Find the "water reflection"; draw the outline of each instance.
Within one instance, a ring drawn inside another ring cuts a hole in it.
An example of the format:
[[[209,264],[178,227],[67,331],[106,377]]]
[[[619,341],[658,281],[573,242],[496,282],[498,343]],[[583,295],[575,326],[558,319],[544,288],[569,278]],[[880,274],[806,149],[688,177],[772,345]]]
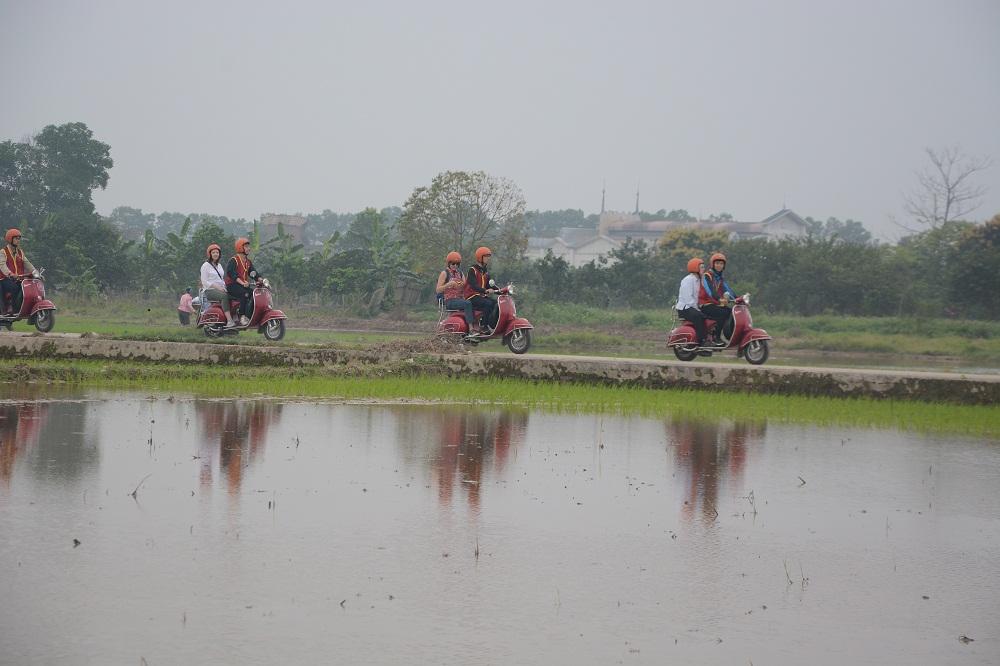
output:
[[[442,411],[435,420],[436,432],[430,433],[430,441],[436,445],[436,453],[427,458],[436,485],[439,502],[444,506],[450,505],[455,495],[459,493],[474,512],[479,510],[485,471],[495,477],[502,473],[512,453],[523,441],[529,415],[521,411],[488,412],[457,408]]]
[[[718,515],[718,499],[720,488],[725,486],[738,491],[742,490],[743,476],[751,446],[755,443],[762,441],[766,433],[766,423],[743,421],[733,423],[692,420],[668,421],[665,426],[677,468],[683,471],[684,499],[681,512],[684,520],[690,522],[699,513],[704,523],[712,523]]]
[[[262,456],[265,448],[269,429],[280,420],[282,405],[274,402],[197,401],[195,405],[195,411],[202,433],[197,456],[201,459],[200,482],[203,487],[211,487],[217,473],[225,480],[228,491],[231,495],[238,495],[247,468]]]
[[[9,488],[16,462],[37,444],[42,426],[47,419],[49,404],[36,403],[6,403],[0,406],[0,480],[5,488]]]

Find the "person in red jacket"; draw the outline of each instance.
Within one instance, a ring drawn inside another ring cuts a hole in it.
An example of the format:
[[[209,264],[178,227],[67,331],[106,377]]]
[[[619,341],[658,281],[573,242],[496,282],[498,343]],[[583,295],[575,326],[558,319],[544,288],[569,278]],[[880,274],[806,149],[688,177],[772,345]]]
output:
[[[253,306],[251,281],[260,277],[255,268],[249,256],[251,244],[248,238],[239,238],[235,243],[236,254],[228,262],[224,279],[227,291],[234,299],[239,299],[240,305],[241,325],[247,325],[252,315]]]
[[[437,296],[441,299],[445,309],[450,310],[462,310],[464,315],[469,333],[472,332],[474,320],[472,304],[464,298],[465,278],[461,271],[462,256],[456,251],[451,251],[446,258],[446,268],[440,273],[436,287]]]
[[[0,292],[2,292],[2,310],[4,314],[11,314],[19,308],[23,295],[21,281],[21,277],[35,272],[35,267],[26,258],[20,245],[22,238],[21,232],[15,228],[9,228],[4,235],[6,243],[3,249],[3,261],[0,261],[0,273],[3,277],[0,281]]]
[[[488,265],[492,256],[491,250],[487,247],[479,247],[475,253],[476,263],[469,270],[466,278],[464,295],[467,300],[471,302],[473,308],[482,311],[479,327],[481,335],[491,335],[496,322],[497,306],[496,299],[489,297],[498,291],[490,285],[490,277],[488,271]]]

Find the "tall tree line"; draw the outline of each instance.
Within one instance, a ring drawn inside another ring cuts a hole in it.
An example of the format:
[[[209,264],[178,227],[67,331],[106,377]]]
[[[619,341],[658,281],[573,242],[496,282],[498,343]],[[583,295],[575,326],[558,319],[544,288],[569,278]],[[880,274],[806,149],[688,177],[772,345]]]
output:
[[[118,289],[139,290],[146,294],[176,293],[194,284],[206,245],[217,241],[229,257],[235,237],[247,234],[253,239],[257,265],[271,278],[287,303],[303,293],[370,311],[393,304],[399,285],[415,285],[430,299],[431,286],[447,251],[457,249],[469,260],[478,245],[489,245],[495,252],[494,274],[522,283],[522,300],[575,302],[602,307],[671,307],[688,258],[723,250],[729,257],[728,275],[737,290],[754,292],[759,306],[779,312],[878,315],[914,314],[996,318],[1000,312],[1000,292],[994,284],[1000,271],[1000,215],[983,225],[953,219],[954,210],[970,210],[981,191],[969,184],[968,175],[983,169],[984,161],[965,162],[952,150],[918,181],[927,188],[928,209],[949,212],[917,220],[925,225],[895,245],[877,245],[860,222],[806,218],[810,236],[797,241],[731,240],[726,235],[685,229],[668,232],[658,243],[628,242],[601,261],[575,268],[553,255],[531,262],[523,258],[528,232],[555,233],[560,226],[588,226],[597,220],[579,210],[526,211],[523,194],[513,182],[481,172],[445,172],[415,190],[403,206],[343,214],[328,211],[308,217],[306,237],[300,243],[280,229],[277,237],[261,243],[252,221],[207,215],[166,212],[156,215],[121,206],[107,220],[95,212],[91,192],[107,185],[113,163],[109,149],[82,122],[47,127],[29,140],[0,142],[0,228],[19,227],[24,234],[26,251],[35,264],[48,268],[48,279],[55,290],[88,297]],[[686,210],[657,211],[647,217],[691,220]]]

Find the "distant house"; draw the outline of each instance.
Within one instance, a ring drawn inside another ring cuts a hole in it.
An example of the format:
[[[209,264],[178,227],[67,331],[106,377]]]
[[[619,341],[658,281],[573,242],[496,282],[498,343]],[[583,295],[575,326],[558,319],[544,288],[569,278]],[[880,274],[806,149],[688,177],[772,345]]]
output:
[[[550,249],[555,256],[563,259],[572,266],[579,267],[608,253],[619,246],[619,243],[591,228],[563,227],[555,238],[540,238],[532,237],[528,239],[527,258],[538,259],[544,257]]]
[[[719,231],[727,233],[731,239],[764,238],[774,240],[786,238],[799,238],[807,235],[808,226],[802,218],[789,209],[784,209],[759,222],[738,222],[650,220],[644,222],[638,215],[611,211],[601,213],[598,229],[578,228],[563,228],[555,238],[530,238],[526,255],[533,259],[541,258],[550,250],[573,266],[578,267],[621,246],[628,239],[641,240],[654,245],[669,231],[676,229],[695,229],[701,231]]]
[[[278,234],[279,224],[285,234],[289,236],[297,243],[303,243],[303,234],[306,222],[306,218],[299,215],[293,215],[268,213],[261,215],[260,221],[260,231],[261,241],[265,242],[277,236]]]

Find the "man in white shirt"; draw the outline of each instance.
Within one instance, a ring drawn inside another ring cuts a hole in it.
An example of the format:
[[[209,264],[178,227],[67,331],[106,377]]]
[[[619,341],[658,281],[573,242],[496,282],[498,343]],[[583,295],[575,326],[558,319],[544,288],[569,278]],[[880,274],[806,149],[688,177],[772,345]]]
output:
[[[699,258],[691,258],[687,265],[688,274],[681,280],[676,308],[680,317],[692,323],[695,329],[698,347],[704,346],[707,335],[705,317],[700,310],[698,304],[701,285],[701,278],[705,268],[704,261]]]

